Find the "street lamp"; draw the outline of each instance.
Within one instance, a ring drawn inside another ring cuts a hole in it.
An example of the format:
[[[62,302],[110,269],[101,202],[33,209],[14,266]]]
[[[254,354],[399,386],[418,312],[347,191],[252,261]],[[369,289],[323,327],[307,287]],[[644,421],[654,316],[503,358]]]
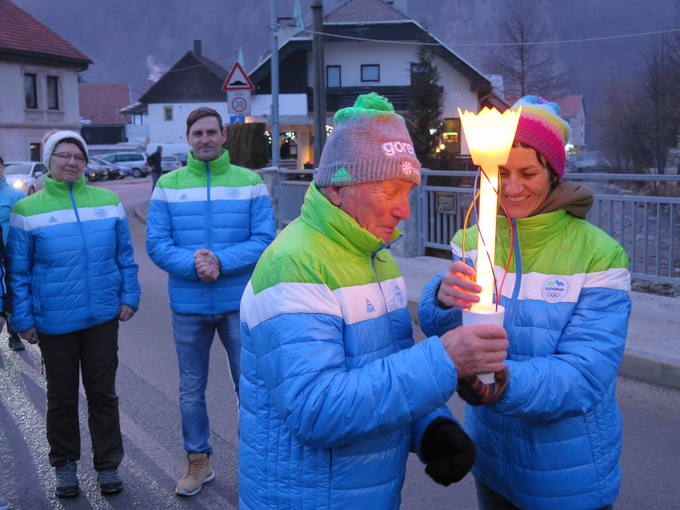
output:
[[[498,304],[501,296],[497,296],[497,303],[493,304],[495,254],[496,220],[500,191],[498,187],[498,166],[506,164],[515,134],[522,107],[515,111],[508,110],[501,115],[496,109],[485,108],[477,115],[467,111],[463,113],[458,109],[463,129],[474,164],[481,167],[482,172],[479,201],[477,259],[477,282],[482,288],[479,303],[474,304],[471,309],[463,311],[463,326],[470,326],[478,324],[492,324],[503,327],[504,308]],[[494,383],[493,374],[478,374],[483,383]]]

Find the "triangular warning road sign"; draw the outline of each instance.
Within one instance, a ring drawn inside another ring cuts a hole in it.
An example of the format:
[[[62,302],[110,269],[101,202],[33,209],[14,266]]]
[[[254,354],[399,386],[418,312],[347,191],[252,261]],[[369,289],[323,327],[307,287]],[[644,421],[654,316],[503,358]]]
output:
[[[237,61],[232,68],[222,88],[223,91],[248,90],[254,90],[255,87],[239,63]]]

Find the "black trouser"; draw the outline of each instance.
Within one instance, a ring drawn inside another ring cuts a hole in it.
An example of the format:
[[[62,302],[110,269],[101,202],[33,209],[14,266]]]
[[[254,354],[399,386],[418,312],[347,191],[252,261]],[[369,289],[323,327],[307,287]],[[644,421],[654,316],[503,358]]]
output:
[[[70,333],[58,335],[50,335],[39,332],[39,344],[44,362],[47,385],[47,405],[46,420],[47,438],[50,446],[49,461],[52,466],[59,466],[70,460],[77,461],[80,457],[80,436],[78,410],[79,384],[79,366],[82,371],[82,378],[88,404],[88,421],[93,449],[93,466],[97,470],[117,469],[124,455],[119,419],[118,400],[115,390],[115,380],[118,363],[118,318],[108,322]]]
[[[10,338],[14,336],[17,336],[18,338],[18,333],[12,328],[9,321],[6,322],[8,334]]]

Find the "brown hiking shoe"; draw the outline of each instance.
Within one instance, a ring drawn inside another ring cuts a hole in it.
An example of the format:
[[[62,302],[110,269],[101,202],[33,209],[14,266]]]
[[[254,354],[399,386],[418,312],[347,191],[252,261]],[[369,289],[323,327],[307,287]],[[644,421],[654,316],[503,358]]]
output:
[[[206,453],[195,453],[187,455],[188,463],[187,473],[179,481],[176,490],[176,494],[184,496],[191,496],[199,492],[203,484],[214,479],[215,475],[209,463],[209,455]]]

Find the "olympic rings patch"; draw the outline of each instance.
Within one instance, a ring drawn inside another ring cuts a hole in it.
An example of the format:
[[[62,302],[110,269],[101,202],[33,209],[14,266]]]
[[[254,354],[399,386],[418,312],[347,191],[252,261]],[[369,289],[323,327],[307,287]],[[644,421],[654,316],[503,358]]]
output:
[[[565,277],[555,276],[550,276],[544,283],[542,286],[541,293],[544,300],[551,303],[556,303],[562,301],[567,295],[569,287],[568,282]]]

